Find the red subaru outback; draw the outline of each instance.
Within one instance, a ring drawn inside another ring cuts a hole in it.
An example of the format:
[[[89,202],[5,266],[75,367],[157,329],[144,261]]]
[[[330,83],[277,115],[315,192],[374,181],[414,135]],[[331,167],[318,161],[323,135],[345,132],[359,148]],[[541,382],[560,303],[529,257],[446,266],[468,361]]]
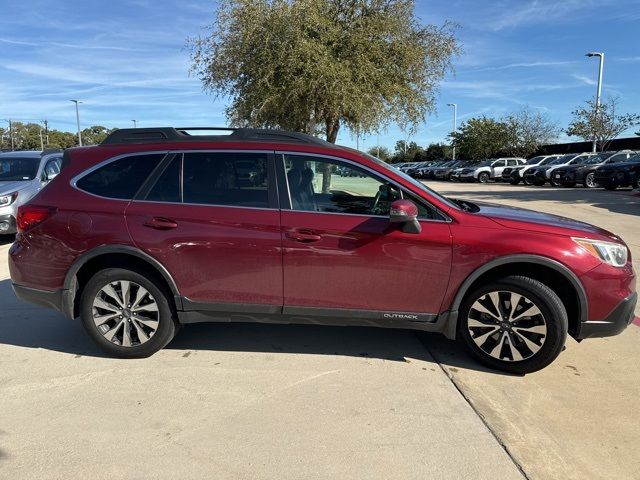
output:
[[[602,229],[565,218],[513,208],[446,198],[375,158],[306,135],[281,131],[240,129],[223,132],[198,132],[194,129],[118,129],[99,146],[69,149],[64,155],[61,173],[18,213],[19,234],[8,255],[14,293],[23,300],[55,308],[71,319],[79,317],[91,338],[109,354],[120,357],[145,357],[170,343],[178,325],[198,322],[227,321],[379,326],[436,332],[462,340],[476,357],[492,367],[524,374],[547,366],[562,350],[568,333],[577,339],[619,334],[632,320],[636,302],[635,279],[628,248],[620,238]]]

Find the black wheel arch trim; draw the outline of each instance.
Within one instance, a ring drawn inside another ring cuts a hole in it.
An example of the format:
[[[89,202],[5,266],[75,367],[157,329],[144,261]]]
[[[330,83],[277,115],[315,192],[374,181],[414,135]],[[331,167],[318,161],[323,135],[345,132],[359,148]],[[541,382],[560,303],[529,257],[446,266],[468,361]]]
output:
[[[146,262],[160,274],[167,284],[173,294],[175,305],[177,310],[182,310],[182,298],[175,282],[173,278],[166,268],[157,260],[150,255],[133,246],[127,245],[107,245],[97,247],[85,252],[76,259],[69,269],[65,277],[63,290],[66,292],[63,296],[63,311],[69,318],[74,318],[74,305],[77,286],[77,274],[84,265],[90,260],[103,255],[110,254],[124,254],[136,257]]]
[[[448,334],[453,336],[457,328],[458,312],[463,300],[472,284],[484,274],[497,267],[510,264],[521,263],[531,263],[548,267],[563,275],[565,279],[569,281],[574,288],[578,298],[579,308],[579,325],[587,321],[588,306],[586,293],[582,284],[577,275],[564,265],[557,261],[543,256],[528,254],[515,254],[496,258],[483,265],[472,272],[459,287],[455,297],[449,309],[448,316]],[[455,316],[451,314],[455,312]]]

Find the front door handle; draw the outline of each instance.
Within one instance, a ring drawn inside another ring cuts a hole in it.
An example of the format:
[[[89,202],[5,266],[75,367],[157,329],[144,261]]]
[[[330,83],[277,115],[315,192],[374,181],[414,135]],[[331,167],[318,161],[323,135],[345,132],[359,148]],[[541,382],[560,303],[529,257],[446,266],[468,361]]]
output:
[[[308,229],[296,229],[294,230],[287,231],[286,236],[291,239],[303,243],[310,243],[320,241],[323,237],[312,230]]]
[[[178,225],[174,220],[160,217],[153,217],[152,219],[145,222],[144,226],[156,229],[163,230],[172,229],[177,227]]]

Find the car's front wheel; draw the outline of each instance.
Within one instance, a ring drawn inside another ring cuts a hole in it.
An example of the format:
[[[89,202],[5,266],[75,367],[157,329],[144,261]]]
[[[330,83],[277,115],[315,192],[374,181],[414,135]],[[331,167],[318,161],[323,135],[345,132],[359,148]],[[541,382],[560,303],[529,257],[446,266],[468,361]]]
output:
[[[161,349],[170,342],[175,333],[176,325],[168,297],[158,285],[146,277],[136,272],[124,269],[114,268],[99,271],[88,281],[82,293],[80,308],[82,323],[89,335],[99,347],[112,356],[122,358],[138,358],[147,357]]]
[[[583,184],[585,188],[595,188],[599,185],[595,182],[595,172],[591,172],[586,175],[584,179]]]
[[[488,183],[490,179],[490,177],[489,173],[485,172],[481,172],[478,176],[478,181],[481,183]]]
[[[567,337],[568,323],[566,310],[560,298],[546,285],[532,278],[521,276],[510,276],[483,285],[466,296],[459,312],[458,333],[475,357],[490,367],[512,373],[523,374],[530,373],[541,369],[553,362],[563,349]]]

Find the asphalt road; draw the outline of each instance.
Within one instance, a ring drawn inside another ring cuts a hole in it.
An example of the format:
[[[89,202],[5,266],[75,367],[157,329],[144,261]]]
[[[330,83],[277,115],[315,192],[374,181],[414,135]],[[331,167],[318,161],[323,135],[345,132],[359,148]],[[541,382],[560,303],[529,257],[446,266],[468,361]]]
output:
[[[104,358],[87,339],[79,324],[53,312],[17,302],[11,291],[5,261],[1,261],[0,272],[0,479],[34,478],[186,478],[417,478],[640,478],[639,424],[635,402],[640,394],[640,375],[635,367],[640,359],[640,329],[632,325],[621,337],[569,343],[557,362],[543,371],[524,377],[511,376],[484,369],[470,359],[461,347],[438,336],[402,331],[351,328],[225,324],[198,325],[184,328],[170,346],[149,359],[126,361]],[[636,259],[640,256],[640,199],[618,192],[435,183],[434,188],[471,199],[508,203],[586,220],[618,233],[630,244]],[[0,257],[6,257],[7,243],[0,245]]]

